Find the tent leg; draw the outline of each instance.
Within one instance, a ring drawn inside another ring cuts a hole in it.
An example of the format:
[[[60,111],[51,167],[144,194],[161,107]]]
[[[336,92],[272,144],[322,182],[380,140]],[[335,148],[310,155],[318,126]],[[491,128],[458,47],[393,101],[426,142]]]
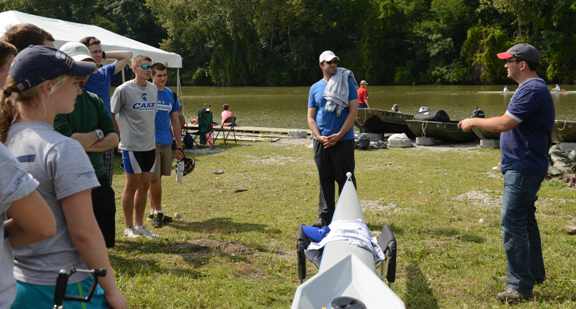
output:
[[[125,70],[123,68],[122,73],[122,79],[123,83],[126,82]]]
[[[182,96],[182,89],[180,77],[180,68],[177,68],[177,94],[180,99]]]

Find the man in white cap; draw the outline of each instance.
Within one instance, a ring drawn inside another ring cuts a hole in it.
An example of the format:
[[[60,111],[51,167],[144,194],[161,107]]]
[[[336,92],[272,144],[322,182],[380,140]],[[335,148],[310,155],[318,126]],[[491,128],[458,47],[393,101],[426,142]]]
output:
[[[103,153],[113,149],[117,146],[119,139],[110,116],[106,111],[103,101],[95,94],[84,90],[76,99],[75,107],[73,113],[57,115],[54,122],[54,128],[62,134],[77,140],[83,146],[89,157],[101,186],[92,190],[92,198],[95,216],[105,240],[107,247],[113,247],[115,242],[115,197],[111,184],[106,181],[106,174]],[[85,61],[94,62],[87,47],[78,42],[68,42],[59,49],[77,61]]]
[[[365,79],[360,82],[360,86],[357,91],[358,101],[358,108],[369,108],[368,101],[368,83]]]
[[[355,165],[354,156],[354,140],[353,125],[357,111],[357,85],[352,71],[338,67],[339,58],[331,51],[327,50],[321,53],[319,60],[319,66],[324,77],[310,87],[308,102],[307,122],[314,139],[315,162],[318,170],[320,183],[319,214],[319,220],[317,224],[322,226],[327,225],[331,222],[335,207],[335,183],[338,183],[341,192],[346,180],[346,172],[354,172]]]
[[[507,61],[505,65],[509,78],[516,81],[519,85],[503,115],[489,118],[471,118],[460,121],[459,126],[466,132],[476,127],[488,131],[501,133],[500,146],[502,154],[501,167],[504,178],[504,190],[502,198],[501,222],[502,232],[508,267],[506,289],[496,296],[501,302],[514,303],[532,298],[533,285],[545,281],[545,272],[540,235],[535,213],[535,204],[540,186],[548,170],[548,151],[551,144],[551,133],[554,123],[555,113],[553,100],[544,80],[537,75],[536,68],[540,59],[538,50],[530,44],[521,43],[513,46],[505,52],[497,54],[498,59]]]

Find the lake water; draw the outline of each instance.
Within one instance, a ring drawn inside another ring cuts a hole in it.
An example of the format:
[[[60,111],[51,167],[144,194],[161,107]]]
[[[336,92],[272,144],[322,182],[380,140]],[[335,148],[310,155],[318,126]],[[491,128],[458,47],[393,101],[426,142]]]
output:
[[[195,115],[196,111],[205,105],[210,104],[214,112],[215,120],[219,120],[223,104],[229,104],[238,117],[238,125],[289,128],[306,128],[306,105],[308,94],[308,87],[228,87],[224,88],[212,87],[183,87],[183,99],[186,116]],[[455,120],[468,116],[477,105],[489,116],[499,115],[503,113],[513,93],[503,94],[499,92],[504,86],[369,86],[369,103],[371,107],[389,110],[393,104],[399,104],[401,111],[413,113],[417,110],[419,106],[426,105],[433,109],[443,109]],[[560,94],[552,94],[556,105],[557,119],[576,120],[576,91]],[[576,90],[576,87],[566,87],[568,91]],[[516,88],[509,86],[511,91]]]

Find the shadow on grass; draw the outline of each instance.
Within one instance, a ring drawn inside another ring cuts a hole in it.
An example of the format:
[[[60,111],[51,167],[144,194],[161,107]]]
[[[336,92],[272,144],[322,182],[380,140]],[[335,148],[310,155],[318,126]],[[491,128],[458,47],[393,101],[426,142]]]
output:
[[[256,252],[264,252],[267,250],[261,246],[251,247],[238,242],[209,239],[198,239],[184,242],[164,241],[155,242],[125,241],[117,241],[116,250],[121,250],[133,254],[166,254],[179,256],[186,262],[194,267],[200,267],[209,263],[212,258],[221,257],[233,262],[248,262],[248,257]],[[149,269],[163,271],[154,260],[144,260],[137,257],[129,263],[136,265],[128,265],[128,270],[132,267],[139,269],[144,268]]]
[[[374,224],[368,223],[367,225],[370,231],[375,232],[381,232],[385,224],[388,224],[395,235],[400,235],[404,234],[404,229],[394,224],[383,223],[381,224]]]
[[[213,218],[199,222],[191,222],[177,221],[170,224],[171,227],[177,229],[187,231],[196,232],[229,234],[233,233],[254,232],[252,231],[260,232],[264,232],[268,234],[279,234],[282,232],[278,229],[268,228],[268,225],[262,224],[250,223],[234,222],[231,218],[226,217],[222,218]]]
[[[429,229],[426,229],[421,232],[422,233],[434,236],[441,237],[446,237],[455,238],[462,241],[467,242],[479,243],[483,243],[487,240],[480,236],[468,233],[464,233],[457,229],[453,228],[433,228]]]
[[[200,272],[193,270],[181,268],[168,268],[160,266],[157,261],[151,259],[133,258],[126,258],[118,255],[110,254],[110,260],[116,272],[123,275],[134,276],[139,275],[143,275],[151,273],[170,275],[178,276],[195,279],[205,276]]]
[[[418,264],[411,262],[406,268],[407,277],[405,303],[407,308],[416,309],[424,308],[429,309],[436,309],[440,308],[426,277],[423,273]]]

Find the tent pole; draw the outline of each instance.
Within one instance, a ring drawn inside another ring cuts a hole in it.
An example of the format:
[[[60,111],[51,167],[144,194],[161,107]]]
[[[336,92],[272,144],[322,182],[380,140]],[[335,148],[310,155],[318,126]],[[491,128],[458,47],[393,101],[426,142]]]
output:
[[[122,73],[122,79],[123,83],[126,82],[125,71],[123,68]]]
[[[180,99],[182,96],[182,89],[180,77],[180,68],[177,68],[177,94]],[[181,98],[180,100],[182,100]]]

